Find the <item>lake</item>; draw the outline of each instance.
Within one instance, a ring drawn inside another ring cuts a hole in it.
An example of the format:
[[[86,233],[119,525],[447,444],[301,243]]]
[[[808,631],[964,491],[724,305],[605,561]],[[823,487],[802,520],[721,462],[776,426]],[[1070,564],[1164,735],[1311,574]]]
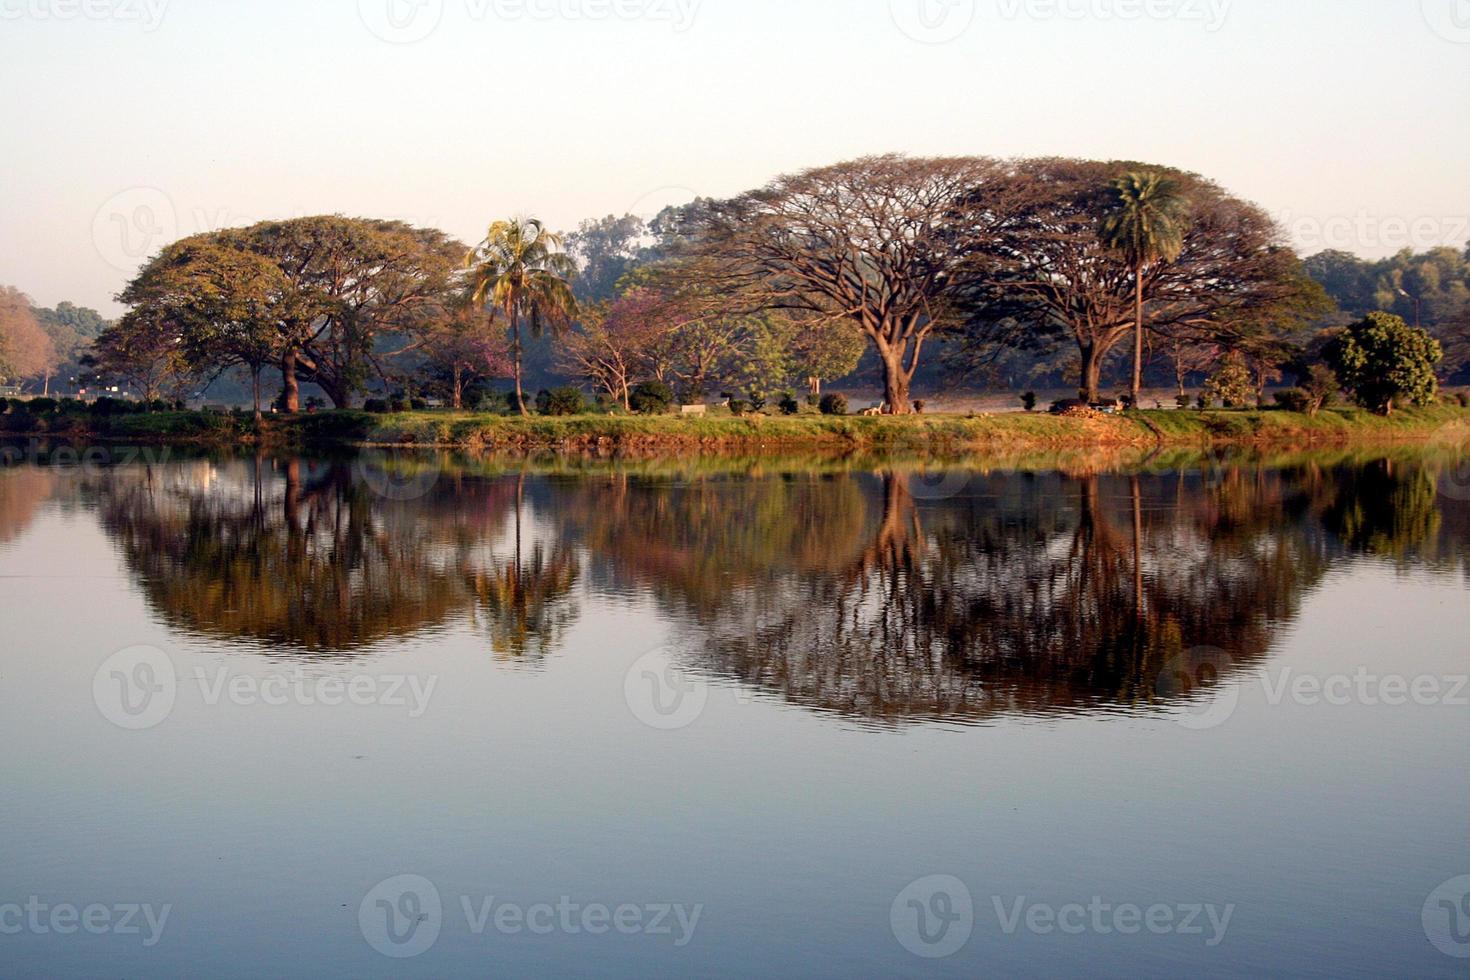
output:
[[[817,976],[1465,976],[1470,962],[1470,603],[1470,490],[1462,448],[921,463],[873,458],[534,463],[437,455],[197,456],[178,450],[52,451],[12,446],[0,475],[0,746],[0,975],[26,976]]]

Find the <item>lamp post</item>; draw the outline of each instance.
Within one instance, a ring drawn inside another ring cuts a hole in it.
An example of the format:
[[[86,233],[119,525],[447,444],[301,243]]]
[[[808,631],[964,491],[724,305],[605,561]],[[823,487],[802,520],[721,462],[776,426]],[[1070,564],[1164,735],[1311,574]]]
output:
[[[1397,292],[1404,297],[1413,300],[1415,307],[1415,325],[1417,329],[1422,329],[1421,306],[1421,302],[1420,298],[1407,292],[1404,288],[1400,287]]]

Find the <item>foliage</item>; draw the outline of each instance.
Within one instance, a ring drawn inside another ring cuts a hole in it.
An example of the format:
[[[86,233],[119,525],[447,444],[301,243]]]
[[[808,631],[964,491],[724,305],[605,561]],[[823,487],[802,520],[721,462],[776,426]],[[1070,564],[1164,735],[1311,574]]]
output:
[[[580,389],[568,385],[552,390],[543,390],[539,392],[536,401],[537,412],[542,416],[560,417],[580,415],[586,411],[587,406],[585,397]]]
[[[496,311],[482,309],[459,296],[437,315],[426,319],[418,328],[419,350],[429,374],[429,381],[435,393],[444,395],[451,407],[458,409],[464,407],[466,391],[485,381],[509,377],[512,370],[503,334],[496,323]]]
[[[1385,415],[1391,415],[1398,403],[1425,405],[1433,402],[1439,389],[1435,369],[1443,357],[1442,347],[1426,331],[1409,326],[1401,317],[1383,312],[1374,312],[1345,329],[1327,349],[1326,356],[1345,388],[1351,391],[1360,405]]]
[[[48,375],[55,368],[59,358],[54,344],[42,327],[28,297],[13,287],[0,285],[0,381],[21,381],[44,374]]]
[[[691,210],[692,255],[701,261],[693,267],[727,294],[747,297],[752,310],[782,310],[799,317],[848,320],[879,356],[888,401],[899,413],[908,413],[909,391],[927,339],[954,324],[944,295],[960,274],[962,256],[955,246],[954,209],[961,196],[993,174],[994,162],[970,158],[925,159],[881,155],[780,177],[764,188],[730,200],[703,203]]]
[[[1100,233],[1100,221],[1109,211],[1108,181],[1116,177],[1120,164],[1059,159],[1018,160],[968,195],[963,205],[968,217],[964,243],[970,257],[962,294],[969,370],[976,370],[990,357],[1019,349],[1050,351],[1067,339],[1077,345],[1080,397],[1095,402],[1100,392],[1102,369],[1111,353],[1136,328],[1138,275],[1123,254],[1109,247]],[[1279,227],[1263,210],[1234,197],[1202,177],[1156,166],[1150,170],[1175,182],[1189,206],[1189,220],[1177,261],[1150,266],[1142,276],[1143,299],[1151,315],[1151,331],[1166,342],[1200,340],[1248,315],[1294,300],[1302,286],[1295,254],[1278,245]]]
[[[1038,396],[1036,392],[1032,391],[1027,391],[1021,395],[1021,401],[1025,411],[1029,413],[1034,412],[1038,403]]]
[[[799,414],[801,406],[793,394],[788,392],[781,395],[777,405],[783,415],[792,416]]]
[[[675,400],[674,391],[663,381],[650,381],[637,384],[632,390],[630,398],[632,411],[642,415],[658,415],[667,413],[673,406]]]
[[[104,330],[81,361],[97,384],[119,386],[139,394],[145,401],[153,401],[165,394],[182,396],[198,379],[183,349],[179,332],[158,309],[140,308],[128,312],[114,325]]]
[[[849,414],[849,405],[847,397],[840,393],[830,393],[822,397],[819,407],[821,415],[834,416],[844,416]]]
[[[1224,361],[1217,372],[1206,382],[1205,390],[1212,402],[1218,401],[1228,409],[1246,407],[1252,400],[1255,390],[1251,374],[1242,357],[1232,355]]]
[[[1131,171],[1115,179],[1110,186],[1109,201],[1100,225],[1100,235],[1107,246],[1122,257],[1133,273],[1135,302],[1135,355],[1128,406],[1136,409],[1142,384],[1145,323],[1145,274],[1152,266],[1175,262],[1183,251],[1188,217],[1188,202],[1177,180],[1156,171]]]
[[[1284,410],[1304,413],[1308,412],[1311,404],[1311,398],[1305,390],[1298,388],[1292,388],[1275,392],[1274,399],[1277,405]]]
[[[1333,370],[1325,364],[1317,363],[1310,366],[1301,380],[1301,387],[1308,399],[1307,412],[1314,416],[1325,408],[1331,406],[1342,387],[1341,381]]]
[[[511,336],[510,351],[518,407],[526,415],[522,382],[523,330],[538,338],[547,330],[560,337],[569,327],[578,306],[569,282],[576,276],[575,261],[565,253],[563,239],[534,218],[514,219],[492,223],[483,242],[465,256],[465,266],[470,272],[471,299],[477,307],[493,307],[503,314]]]

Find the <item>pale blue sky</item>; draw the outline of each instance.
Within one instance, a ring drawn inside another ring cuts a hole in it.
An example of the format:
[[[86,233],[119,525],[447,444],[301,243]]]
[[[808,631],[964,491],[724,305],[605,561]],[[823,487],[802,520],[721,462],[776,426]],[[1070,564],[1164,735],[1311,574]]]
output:
[[[651,212],[669,201],[742,192],[781,172],[874,152],[1131,157],[1197,169],[1283,218],[1305,253],[1331,244],[1369,255],[1470,239],[1470,0],[972,0],[950,0],[601,0],[605,9],[649,12],[639,19],[564,16],[593,0],[0,0],[0,115],[7,139],[0,160],[0,276],[48,305],[64,298],[116,312],[110,298],[163,238],[256,219],[329,212],[404,218],[475,240],[492,217],[529,212],[563,228],[607,212]],[[428,33],[411,45],[384,41],[373,30],[398,38]],[[1124,17],[1130,5],[1167,16]],[[393,2],[403,34],[385,17]]]

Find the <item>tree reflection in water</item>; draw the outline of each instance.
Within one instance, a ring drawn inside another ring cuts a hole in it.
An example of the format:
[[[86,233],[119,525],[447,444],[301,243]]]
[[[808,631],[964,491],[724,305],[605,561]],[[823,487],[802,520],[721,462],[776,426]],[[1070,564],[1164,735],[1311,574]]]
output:
[[[1433,468],[1410,457],[1353,463],[1240,464],[1137,474],[999,472],[944,482],[959,491],[936,499],[928,479],[905,467],[640,476],[625,469],[555,477],[528,475],[524,466],[450,465],[414,500],[380,496],[352,463],[264,459],[116,470],[94,480],[102,518],[155,610],[176,630],[318,654],[347,653],[462,622],[479,623],[497,657],[532,664],[562,648],[590,588],[600,597],[657,598],[689,666],[793,703],[877,725],[932,720],[979,722],[1002,715],[1148,710],[1175,694],[1158,683],[1198,647],[1218,648],[1237,672],[1259,663],[1336,561],[1366,555],[1464,572],[1467,505],[1438,495]]]

